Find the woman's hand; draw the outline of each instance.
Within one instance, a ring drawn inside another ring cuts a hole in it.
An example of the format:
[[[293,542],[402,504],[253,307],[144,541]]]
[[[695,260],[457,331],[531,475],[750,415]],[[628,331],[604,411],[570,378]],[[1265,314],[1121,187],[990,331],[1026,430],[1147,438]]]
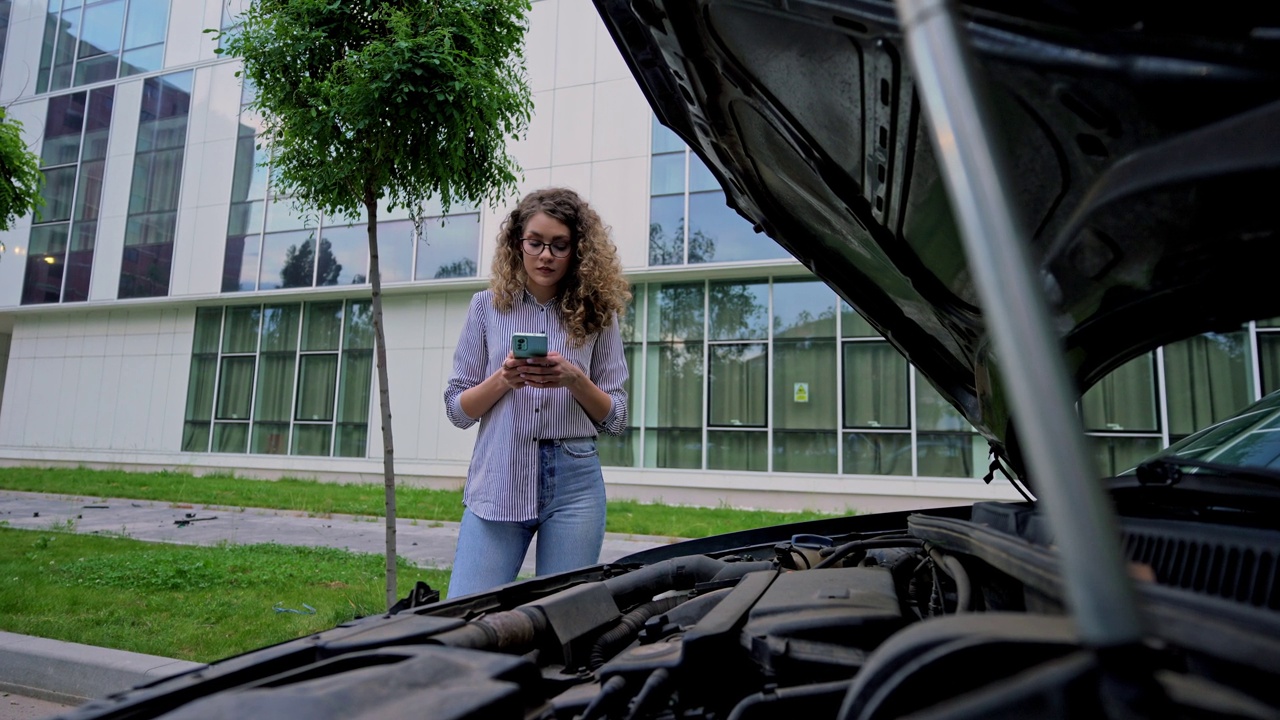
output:
[[[511,389],[517,389],[523,387],[527,384],[524,373],[526,366],[524,360],[515,358],[513,354],[509,352],[499,372],[499,379],[504,386]]]
[[[557,351],[551,351],[548,356],[514,360],[511,364],[516,364],[518,373],[521,379],[521,387],[525,384],[533,387],[552,388],[562,387],[572,389],[579,386],[586,377],[580,369]]]

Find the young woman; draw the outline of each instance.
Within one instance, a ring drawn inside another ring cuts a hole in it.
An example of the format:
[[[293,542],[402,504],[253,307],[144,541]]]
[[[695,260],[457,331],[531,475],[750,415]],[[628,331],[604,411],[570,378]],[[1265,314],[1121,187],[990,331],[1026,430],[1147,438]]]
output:
[[[618,320],[631,297],[615,248],[598,214],[572,190],[555,188],[536,191],[525,197],[503,222],[488,289],[473,296],[454,358],[454,370],[444,395],[448,418],[461,429],[481,422],[464,491],[464,511],[448,595],[455,598],[514,581],[534,533],[538,534],[536,566],[539,576],[596,564],[603,541],[605,522],[605,490],[595,443],[598,433],[621,434],[627,423],[626,368]],[[548,353],[542,357],[516,358],[511,349],[513,333],[546,333]]]

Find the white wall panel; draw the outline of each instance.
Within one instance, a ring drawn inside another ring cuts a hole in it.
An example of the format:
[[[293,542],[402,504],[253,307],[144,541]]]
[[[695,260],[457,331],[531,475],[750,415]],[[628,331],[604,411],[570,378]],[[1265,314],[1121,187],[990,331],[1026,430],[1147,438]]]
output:
[[[56,425],[58,409],[56,400],[65,362],[63,358],[44,358],[38,357],[33,359],[28,382],[31,386],[24,416],[26,444],[39,447],[51,447]]]
[[[17,352],[11,351],[7,373],[4,405],[0,407],[0,445],[9,445],[20,446],[26,443],[27,409],[30,399],[32,380],[32,372],[36,362],[32,357],[18,357]]]
[[[164,67],[168,68],[184,66],[202,60],[211,60],[215,58],[216,43],[211,34],[207,35],[202,32],[206,28],[218,28],[220,23],[220,8],[217,0],[174,0],[170,5],[170,15],[166,42]]]
[[[591,202],[590,189],[592,185],[593,164],[588,162],[582,163],[558,165],[552,168],[550,185],[572,189]]]
[[[551,89],[533,93],[534,110],[525,139],[511,143],[510,151],[524,170],[550,167],[551,162],[552,136],[555,105],[554,103],[555,93]]]
[[[452,372],[452,355],[457,339],[453,338],[448,347],[428,349],[423,351],[419,411],[422,440],[418,457],[425,460],[439,459],[442,447],[441,430],[445,426],[458,433],[446,416],[443,396],[445,387]],[[462,443],[468,457],[474,442],[474,431],[467,434],[470,439]],[[448,448],[445,452],[450,455],[458,452],[460,448]]]
[[[140,79],[116,85],[99,224],[94,256],[90,294],[90,301],[111,300],[117,298],[123,251],[123,243],[133,171],[133,158],[136,145],[143,84]]]
[[[615,80],[625,80],[635,84],[631,74],[621,54],[598,15],[595,16],[595,42],[596,46],[595,65],[595,81],[599,82]]]
[[[10,231],[0,232],[0,243],[4,243],[5,251],[0,256],[0,308],[19,306],[23,287],[32,219],[32,214],[26,214],[16,220]],[[41,151],[48,102],[42,100],[11,105],[8,109],[8,117],[22,123],[22,138],[29,148],[38,155]]]
[[[559,0],[548,0],[532,4],[528,27],[525,38],[525,60],[530,87],[535,92],[552,89],[555,85],[557,42],[556,26],[559,4]]]
[[[596,25],[600,22],[596,11],[588,0],[559,0],[559,10],[557,20],[556,87],[563,88],[587,84],[594,81],[595,41]]]
[[[7,41],[5,45],[2,74],[0,74],[0,104],[7,106],[20,97],[30,97],[35,93],[45,26],[45,2],[20,1],[14,2],[11,10]]]
[[[647,156],[595,163],[591,193],[591,200],[603,218],[612,228],[614,241],[617,245],[624,268],[642,268],[647,265],[649,160]]]
[[[649,138],[652,113],[635,82],[628,80],[598,83],[595,87],[594,104],[594,121],[592,139],[592,159],[598,161],[647,156],[649,151]]]
[[[554,100],[552,159],[553,168],[563,165],[587,162],[591,160],[593,123],[593,99],[594,87],[590,84],[566,88],[559,88],[555,91]]]
[[[68,380],[75,382],[76,392],[76,400],[71,421],[73,447],[80,448],[96,447],[95,443],[97,435],[109,432],[109,426],[101,426],[98,421],[98,410],[101,403],[100,392],[102,377],[103,355],[82,357],[76,377]]]

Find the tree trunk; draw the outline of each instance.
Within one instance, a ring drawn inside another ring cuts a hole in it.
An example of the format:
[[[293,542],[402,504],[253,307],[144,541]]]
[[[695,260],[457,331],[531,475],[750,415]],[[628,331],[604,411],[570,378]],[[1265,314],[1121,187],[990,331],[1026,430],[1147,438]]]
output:
[[[389,395],[387,366],[377,234],[377,199],[372,191],[366,189],[364,201],[368,219],[367,231],[369,247],[369,275],[372,291],[372,318],[374,330],[376,366],[378,378],[384,460],[385,515],[386,605],[388,609],[397,602],[396,523],[396,508],[394,462],[394,448]]]

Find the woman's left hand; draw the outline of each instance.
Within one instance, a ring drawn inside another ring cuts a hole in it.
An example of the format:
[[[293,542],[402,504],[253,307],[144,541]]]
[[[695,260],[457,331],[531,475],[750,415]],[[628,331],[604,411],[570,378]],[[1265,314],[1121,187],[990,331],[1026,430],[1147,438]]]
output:
[[[580,369],[557,351],[551,351],[547,356],[526,359],[526,365],[520,368],[520,375],[530,387],[552,388],[563,387],[573,389],[586,377]]]

